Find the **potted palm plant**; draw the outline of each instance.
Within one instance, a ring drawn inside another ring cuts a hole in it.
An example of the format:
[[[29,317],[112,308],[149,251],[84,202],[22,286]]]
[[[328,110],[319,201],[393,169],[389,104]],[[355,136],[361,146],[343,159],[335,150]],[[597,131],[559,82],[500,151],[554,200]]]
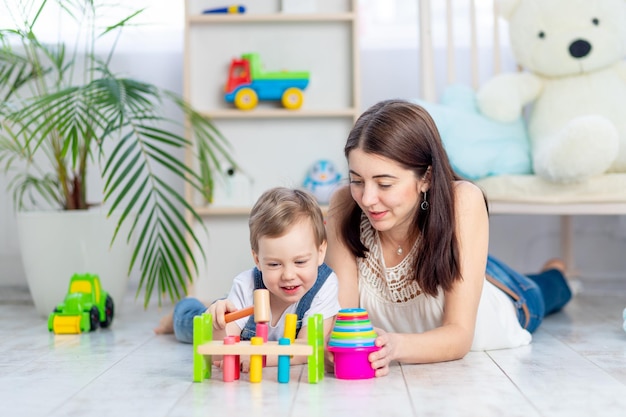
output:
[[[160,305],[163,293],[175,301],[186,293],[186,285],[198,263],[196,258],[203,255],[196,231],[189,227],[184,214],[200,219],[193,207],[186,202],[183,191],[162,177],[172,178],[211,201],[213,182],[216,174],[224,171],[220,165],[235,166],[228,142],[208,119],[193,109],[177,94],[140,80],[116,75],[111,63],[120,34],[143,10],[130,11],[124,18],[106,22],[106,2],[95,0],[3,0],[13,20],[13,27],[0,29],[0,165],[10,179],[9,186],[18,214],[50,208],[57,215],[84,215],[92,206],[100,204],[104,209],[112,233],[95,237],[100,243],[130,245],[117,251],[129,255],[123,267],[126,278],[135,267],[140,275],[138,294],[143,291],[145,307],[156,291]],[[40,19],[53,8],[62,26],[75,25],[76,42],[42,39],[38,31]],[[41,248],[45,253],[55,249],[60,262],[64,263],[73,239],[62,229],[44,235],[51,240]],[[64,296],[71,273],[67,274],[48,306],[37,308],[44,313]],[[182,150],[192,148],[197,169],[191,169],[181,160]],[[40,229],[34,218],[18,219],[18,228]],[[175,107],[184,117],[179,120],[166,114],[165,109]],[[75,217],[66,224],[80,225],[82,234],[88,234],[87,228]],[[44,224],[65,224],[60,220],[44,220]],[[97,204],[88,199],[95,195],[102,199]],[[25,265],[31,293],[35,292]],[[107,41],[106,51],[98,45]],[[37,243],[21,244],[30,248]],[[101,277],[106,291],[106,277]],[[91,184],[94,173],[98,180]]]

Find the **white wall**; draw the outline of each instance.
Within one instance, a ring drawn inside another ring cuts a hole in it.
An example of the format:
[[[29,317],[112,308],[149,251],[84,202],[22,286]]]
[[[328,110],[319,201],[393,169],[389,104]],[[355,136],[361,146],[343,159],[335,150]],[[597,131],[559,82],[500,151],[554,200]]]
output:
[[[528,216],[498,215],[491,218],[491,252],[509,262],[513,267],[529,272],[537,269],[545,259],[559,254],[559,219],[548,216]],[[623,277],[626,268],[626,219],[615,216],[599,217],[581,217],[574,218],[576,266],[585,278],[598,279],[619,276]],[[392,49],[363,48],[361,57],[362,93],[362,108],[366,107],[381,99],[393,97],[419,97],[417,48],[399,48]],[[182,28],[158,35],[150,34],[151,42],[146,43],[146,37],[138,34],[132,40],[140,42],[142,47],[129,48],[117,56],[116,63],[118,70],[141,78],[178,92],[182,92]],[[0,174],[0,284],[26,284],[15,235],[15,223],[10,197],[6,191],[6,179]],[[249,247],[246,231],[237,229],[237,233],[231,234],[234,240],[229,242],[212,242],[210,258],[217,262],[224,259],[239,259],[240,265],[251,265]],[[208,275],[208,280],[202,285],[210,287],[203,292],[220,295],[233,277],[228,274]],[[216,285],[214,280],[219,280],[220,284]],[[231,220],[224,220],[223,225]]]

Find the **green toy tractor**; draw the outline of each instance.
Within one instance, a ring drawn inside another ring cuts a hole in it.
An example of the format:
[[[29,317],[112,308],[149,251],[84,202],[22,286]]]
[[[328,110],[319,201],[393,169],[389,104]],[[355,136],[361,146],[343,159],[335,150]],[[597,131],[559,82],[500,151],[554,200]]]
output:
[[[48,319],[48,329],[56,334],[74,334],[96,330],[99,326],[105,328],[111,325],[114,313],[114,305],[112,297],[102,289],[99,277],[93,274],[75,274],[70,278],[69,290],[63,302],[58,305],[50,315]]]

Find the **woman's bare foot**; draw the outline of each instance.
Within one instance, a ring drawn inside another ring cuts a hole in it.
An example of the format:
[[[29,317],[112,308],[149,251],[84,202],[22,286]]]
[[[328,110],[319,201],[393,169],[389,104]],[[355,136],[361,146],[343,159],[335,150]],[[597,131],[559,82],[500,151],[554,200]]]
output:
[[[559,258],[553,258],[546,261],[542,268],[542,271],[546,271],[552,269],[556,269],[558,270],[565,275],[566,275],[567,269],[565,262]]]
[[[582,290],[582,283],[578,280],[568,277],[568,269],[565,263],[562,259],[558,258],[553,258],[546,261],[542,268],[542,271],[547,271],[553,269],[560,271],[566,279],[567,282],[573,295],[579,294]]]
[[[173,312],[172,312],[167,315],[162,317],[160,320],[159,325],[155,328],[154,329],[155,334],[172,334],[173,332]]]

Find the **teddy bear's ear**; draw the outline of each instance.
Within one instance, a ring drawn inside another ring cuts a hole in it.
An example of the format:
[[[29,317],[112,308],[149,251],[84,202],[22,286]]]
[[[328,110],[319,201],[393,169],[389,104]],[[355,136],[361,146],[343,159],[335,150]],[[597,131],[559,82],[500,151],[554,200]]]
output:
[[[507,20],[509,20],[514,11],[522,0],[499,0],[496,2],[497,10],[498,14],[505,18]]]

